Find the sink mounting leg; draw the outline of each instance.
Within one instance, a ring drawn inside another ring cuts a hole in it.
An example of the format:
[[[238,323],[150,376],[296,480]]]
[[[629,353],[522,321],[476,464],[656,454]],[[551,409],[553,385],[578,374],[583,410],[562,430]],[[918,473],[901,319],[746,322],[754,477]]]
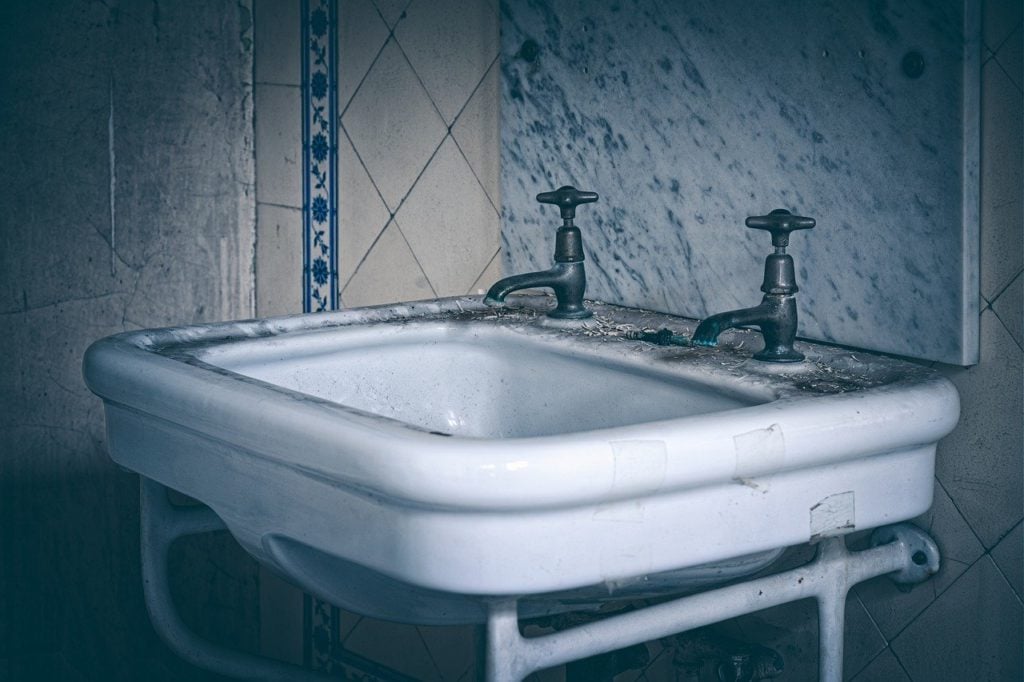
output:
[[[935,542],[925,533],[911,524],[898,524],[880,529],[873,534],[871,548],[856,552],[847,551],[843,537],[826,538],[820,542],[815,558],[804,566],[780,573],[680,598],[539,637],[524,638],[519,632],[516,597],[504,597],[490,601],[487,627],[486,682],[519,682],[532,672],[664,637],[804,598],[816,598],[819,609],[819,659],[820,679],[824,682],[842,682],[843,641],[846,597],[852,586],[877,576],[889,574],[899,582],[921,582],[938,571],[939,555]]]

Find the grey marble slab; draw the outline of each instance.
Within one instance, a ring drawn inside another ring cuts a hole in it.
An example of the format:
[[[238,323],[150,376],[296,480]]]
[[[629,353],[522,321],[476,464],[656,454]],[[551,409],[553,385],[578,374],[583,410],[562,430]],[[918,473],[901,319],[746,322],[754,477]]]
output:
[[[978,9],[975,2],[914,0],[898,3],[835,0],[776,3],[739,0],[502,1],[502,111],[501,134],[503,242],[507,273],[549,267],[558,212],[534,203],[534,194],[565,184],[601,193],[601,202],[580,208],[577,221],[585,235],[590,298],[695,317],[759,303],[763,258],[772,250],[767,233],[745,229],[743,218],[782,207],[819,220],[814,231],[794,233],[789,251],[796,258],[801,337],[965,365],[977,361],[978,287],[978,83],[980,45]],[[901,63],[908,51],[921,54],[925,71],[915,79],[907,76]],[[540,48],[532,62],[521,46],[532,39]]]

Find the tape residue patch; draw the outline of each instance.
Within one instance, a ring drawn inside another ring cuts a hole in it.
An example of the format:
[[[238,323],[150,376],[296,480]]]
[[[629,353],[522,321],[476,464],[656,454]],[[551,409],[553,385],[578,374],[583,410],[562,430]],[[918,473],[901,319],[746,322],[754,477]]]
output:
[[[855,526],[855,495],[853,491],[847,491],[828,496],[810,508],[810,540],[814,541],[822,538],[840,535],[853,530]]]
[[[733,436],[735,456],[735,467],[733,478],[748,485],[748,480],[754,476],[773,472],[783,467],[786,457],[784,436],[780,424],[773,424],[767,428],[751,431]]]

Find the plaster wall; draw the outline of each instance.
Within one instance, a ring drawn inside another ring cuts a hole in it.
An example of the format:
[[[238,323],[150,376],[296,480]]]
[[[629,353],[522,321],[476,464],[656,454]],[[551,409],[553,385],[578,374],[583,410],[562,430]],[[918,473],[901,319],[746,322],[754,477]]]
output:
[[[253,314],[253,231],[252,30],[249,3],[111,1],[107,2],[0,2],[0,238],[0,400],[0,680],[203,680],[206,676],[183,665],[158,642],[144,609],[138,558],[138,477],[116,469],[107,456],[101,405],[81,381],[81,355],[93,340],[128,329],[247,317]],[[254,568],[223,535],[181,546],[174,567],[175,589],[187,618],[216,639],[255,649],[257,612]]]

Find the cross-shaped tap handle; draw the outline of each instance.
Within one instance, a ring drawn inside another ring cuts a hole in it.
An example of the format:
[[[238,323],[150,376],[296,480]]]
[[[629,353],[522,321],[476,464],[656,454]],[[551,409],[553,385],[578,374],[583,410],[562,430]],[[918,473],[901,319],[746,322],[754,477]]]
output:
[[[750,228],[771,231],[773,247],[784,248],[788,247],[790,232],[803,229],[812,229],[817,222],[812,218],[795,215],[784,209],[775,209],[767,215],[748,217],[745,222],[746,226]]]
[[[599,198],[597,193],[578,190],[571,186],[563,186],[556,190],[538,194],[535,199],[541,203],[553,204],[559,206],[562,220],[570,221],[574,219],[576,207],[581,204],[586,203],[596,202]]]

